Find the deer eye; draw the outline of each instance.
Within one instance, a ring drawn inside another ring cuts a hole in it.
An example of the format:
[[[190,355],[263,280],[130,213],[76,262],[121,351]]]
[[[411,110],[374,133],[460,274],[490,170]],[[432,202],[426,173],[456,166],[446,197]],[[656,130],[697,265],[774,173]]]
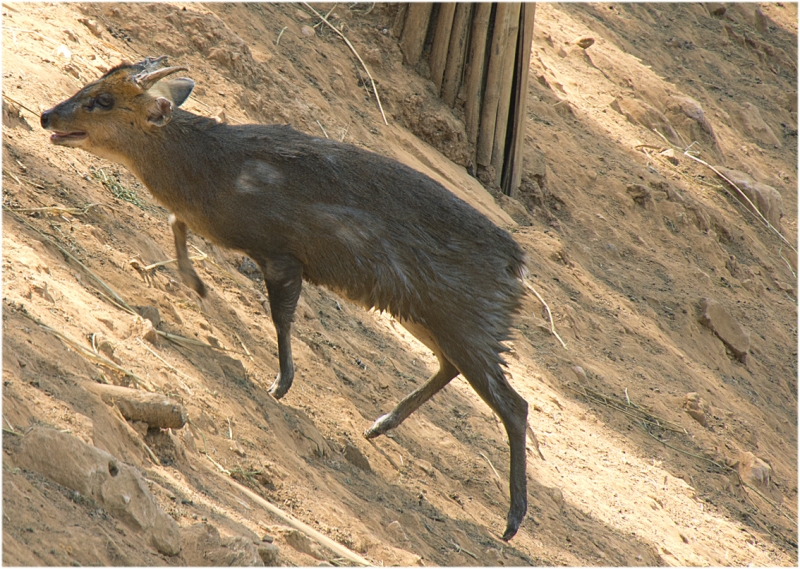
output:
[[[111,108],[113,106],[114,102],[113,96],[107,93],[103,93],[97,96],[94,102],[102,108],[107,109]]]
[[[114,102],[113,96],[108,93],[103,93],[91,99],[90,99],[86,105],[86,108],[91,111],[97,106],[105,110],[109,109],[113,106]]]

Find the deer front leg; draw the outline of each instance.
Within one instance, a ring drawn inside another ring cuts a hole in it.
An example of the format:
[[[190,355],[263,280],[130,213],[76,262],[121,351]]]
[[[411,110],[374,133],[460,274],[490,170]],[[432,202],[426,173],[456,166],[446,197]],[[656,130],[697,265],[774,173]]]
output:
[[[186,224],[178,219],[174,214],[170,214],[169,218],[169,222],[173,232],[178,262],[179,273],[183,282],[197,292],[201,297],[205,298],[207,294],[207,290],[204,284],[193,268],[188,252],[186,241],[187,233],[187,228]]]

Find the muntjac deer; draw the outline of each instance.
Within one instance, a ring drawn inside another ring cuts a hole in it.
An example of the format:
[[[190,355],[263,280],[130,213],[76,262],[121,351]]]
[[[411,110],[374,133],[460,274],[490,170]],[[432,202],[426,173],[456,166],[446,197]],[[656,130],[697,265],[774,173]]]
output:
[[[183,67],[162,67],[163,57],[117,66],[41,116],[41,126],[53,132],[50,139],[56,145],[78,148],[128,167],[169,211],[182,280],[203,297],[207,290],[189,260],[186,244],[187,227],[222,246],[242,251],[255,261],[263,273],[278,339],[279,373],[269,392],[279,399],[290,389],[294,375],[290,331],[303,280],[328,287],[366,309],[386,310],[438,357],[439,370],[364,433],[370,439],[394,428],[460,373],[503,422],[510,444],[510,507],[503,539],[514,537],[526,512],[526,447],[527,403],[508,383],[502,367],[511,318],[519,307],[525,271],[523,251],[510,235],[430,178],[398,162],[348,144],[313,137],[280,125],[228,125],[179,109],[195,86],[191,79],[174,77]]]

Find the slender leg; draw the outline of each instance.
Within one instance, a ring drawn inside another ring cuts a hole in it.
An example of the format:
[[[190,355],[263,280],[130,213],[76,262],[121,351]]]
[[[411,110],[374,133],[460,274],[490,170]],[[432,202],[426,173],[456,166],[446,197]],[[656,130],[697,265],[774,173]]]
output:
[[[187,232],[187,225],[182,221],[178,220],[174,214],[170,214],[169,218],[169,222],[173,232],[175,245],[176,248],[179,273],[183,282],[197,292],[201,297],[205,298],[207,293],[206,287],[195,271],[189,258],[186,242]]]
[[[371,428],[365,431],[364,436],[368,439],[374,438],[396,427],[417,409],[452,380],[460,371],[449,361],[431,335],[429,331],[420,324],[407,321],[401,321],[402,325],[413,335],[434,352],[440,364],[440,368],[427,382],[407,396],[389,413],[377,419]]]
[[[516,534],[527,510],[526,452],[525,447],[528,404],[508,383],[499,365],[494,363],[495,369],[486,371],[486,365],[478,366],[472,374],[468,368],[462,367],[461,369],[469,383],[479,395],[500,418],[506,429],[509,440],[510,452],[510,472],[509,477],[510,499],[510,507],[507,518],[507,527],[501,539],[508,541]]]
[[[295,257],[288,255],[284,255],[269,259],[261,265],[266,284],[272,318],[277,332],[279,363],[280,371],[269,391],[277,400],[283,397],[288,391],[292,384],[294,372],[291,343],[291,328],[296,307],[302,287],[302,265]]]
[[[422,386],[407,396],[389,413],[377,419],[372,427],[365,431],[364,436],[368,439],[374,438],[396,427],[418,408],[454,378],[460,372],[445,358],[440,358],[440,369]]]

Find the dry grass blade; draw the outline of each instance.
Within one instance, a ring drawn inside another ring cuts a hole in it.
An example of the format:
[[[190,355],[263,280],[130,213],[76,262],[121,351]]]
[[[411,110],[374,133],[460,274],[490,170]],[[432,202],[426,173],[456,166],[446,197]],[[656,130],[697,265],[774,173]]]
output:
[[[765,226],[777,235],[781,240],[785,244],[797,254],[797,249],[773,226],[747,196],[737,185],[715,168],[706,162],[694,156],[687,151],[682,154],[699,163],[704,165],[710,169],[723,179],[734,188],[736,189],[739,195],[752,209],[751,213],[759,218]]]
[[[95,354],[67,336],[32,317],[28,315],[32,320],[44,330],[56,336],[71,348],[81,355],[87,358],[95,361],[105,366],[133,379],[137,386],[142,385],[148,388],[148,391],[152,391],[147,382],[134,373],[99,355]]]
[[[287,26],[284,26],[279,33],[278,37],[277,37],[275,45],[279,45],[280,40],[283,34],[287,28]]]
[[[156,268],[170,264],[178,262],[178,259],[170,259],[168,260],[162,261],[151,264],[141,268],[141,270],[147,271],[151,271]],[[190,260],[197,261],[205,260],[207,257],[207,255],[203,254],[202,255],[192,256],[189,257]]]
[[[335,3],[327,13],[326,12],[325,19],[327,19],[329,17],[338,4]],[[315,28],[315,29],[324,22],[321,21],[319,22],[312,27]]]
[[[547,313],[549,320],[551,333],[555,336],[565,350],[567,349],[567,346],[558,334],[555,329],[554,323],[553,319],[552,314],[547,304],[535,288],[525,279],[523,281],[526,287],[531,290],[544,307]]]
[[[49,207],[27,208],[6,208],[10,211],[21,213],[32,213],[37,212],[52,213],[59,215],[66,213],[73,215],[85,215],[92,207],[103,206],[105,207],[105,204],[97,203],[93,203],[81,208],[69,208],[54,206]]]
[[[602,394],[594,391],[587,387],[583,386],[578,390],[570,385],[564,385],[569,389],[578,394],[582,395],[595,402],[620,412],[638,421],[644,421],[657,427],[674,432],[686,435],[686,431],[681,426],[656,416],[644,410],[633,404],[626,406],[620,402],[617,402]]]
[[[375,82],[368,68],[347,37],[327,20],[327,18],[323,16],[306,2],[303,2],[304,5],[340,36],[345,42],[361,64],[371,82],[374,94],[375,94],[378,106],[385,124],[388,126],[388,122],[382,106]]]
[[[162,331],[156,329],[155,332],[159,335],[172,342],[183,347],[200,347],[207,348],[219,351],[233,353],[241,355],[249,355],[247,353],[222,347],[218,347],[202,341]]]
[[[3,98],[23,109],[30,113],[38,119],[40,114],[33,111],[21,103],[10,97],[3,92]]]
[[[499,490],[502,492],[503,490],[501,486],[501,479],[499,473],[498,473],[490,460],[483,452],[479,451],[480,456],[484,458],[484,459],[488,464],[493,472],[495,474],[496,478],[495,482]]]
[[[170,364],[159,355],[152,349],[143,342],[140,338],[136,338],[137,342],[141,345],[154,356],[158,359],[172,371],[177,374],[191,381],[195,381],[193,378],[185,374]],[[188,389],[188,387],[184,386],[190,393],[191,395],[191,390]]]

